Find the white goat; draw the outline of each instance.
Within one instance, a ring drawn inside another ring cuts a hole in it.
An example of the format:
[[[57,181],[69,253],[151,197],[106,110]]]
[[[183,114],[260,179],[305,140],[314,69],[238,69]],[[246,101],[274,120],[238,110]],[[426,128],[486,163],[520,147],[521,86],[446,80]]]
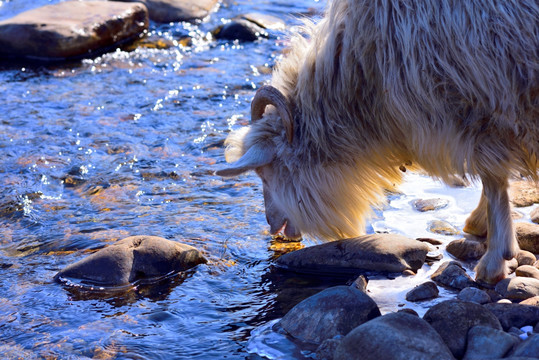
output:
[[[509,178],[514,172],[537,181],[539,144],[539,5],[536,0],[336,0],[329,6],[325,18],[317,24],[306,24],[304,36],[294,36],[290,48],[274,72],[271,85],[263,86],[257,92],[251,104],[252,124],[230,134],[227,139],[226,160],[234,163],[228,168],[217,171],[220,176],[233,176],[254,169],[262,179],[267,219],[272,233],[283,232],[286,237],[297,238],[303,233],[329,239],[353,237],[363,232],[363,222],[372,205],[383,200],[385,190],[401,182],[403,165],[421,168],[435,177],[448,182],[455,174],[480,179],[483,184],[483,193],[478,206],[467,220],[464,231],[488,237],[488,250],[476,267],[477,279],[489,283],[495,283],[506,275],[505,259],[513,258],[518,250],[511,218],[507,191]]]

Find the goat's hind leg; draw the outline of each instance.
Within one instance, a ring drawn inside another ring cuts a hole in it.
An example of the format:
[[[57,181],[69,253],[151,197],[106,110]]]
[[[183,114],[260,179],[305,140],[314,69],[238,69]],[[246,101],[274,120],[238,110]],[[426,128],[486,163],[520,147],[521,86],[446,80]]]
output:
[[[504,260],[509,260],[516,256],[519,250],[518,244],[516,240],[510,210],[509,198],[507,193],[508,187],[508,183],[507,178],[503,179],[497,178],[483,178],[483,192],[487,205],[487,250],[484,256],[480,260],[475,269],[477,280],[484,283],[493,284],[506,277],[508,271]]]
[[[476,208],[470,215],[466,220],[465,225],[463,231],[470,234],[482,237],[486,237],[488,229],[487,211],[488,201],[485,195],[485,191],[483,190],[478,204]]]

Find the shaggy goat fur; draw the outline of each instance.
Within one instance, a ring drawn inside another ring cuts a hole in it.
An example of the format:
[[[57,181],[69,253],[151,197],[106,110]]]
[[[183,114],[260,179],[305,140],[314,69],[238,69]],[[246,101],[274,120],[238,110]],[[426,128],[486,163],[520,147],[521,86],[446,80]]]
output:
[[[263,119],[233,133],[227,139],[226,161],[236,161],[256,144],[273,153],[270,179],[263,179],[265,189],[272,194],[272,199],[299,231],[328,239],[358,236],[363,231],[363,223],[371,205],[383,200],[384,191],[399,183],[402,176],[399,166],[410,163],[447,182],[455,175],[481,178],[484,188],[480,205],[468,220],[465,231],[489,236],[489,250],[478,266],[478,277],[491,282],[505,276],[504,258],[512,258],[518,249],[513,232],[507,196],[508,177],[513,173],[537,180],[539,143],[539,8],[537,0],[334,0],[319,24],[306,24],[303,35],[294,37],[290,48],[273,73],[272,85],[284,95],[294,116],[294,134],[292,144],[288,143],[280,118],[274,108],[268,107]]]

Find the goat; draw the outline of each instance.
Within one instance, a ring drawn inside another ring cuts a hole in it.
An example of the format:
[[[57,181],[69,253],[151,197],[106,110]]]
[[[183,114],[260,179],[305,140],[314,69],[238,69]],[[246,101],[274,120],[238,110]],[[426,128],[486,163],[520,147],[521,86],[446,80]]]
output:
[[[251,125],[233,131],[226,139],[225,159],[233,164],[215,173],[228,178],[253,169],[262,179],[266,215],[272,235],[282,231],[287,238],[299,238],[303,233],[326,239],[354,237],[364,232],[364,222],[372,206],[384,200],[384,189],[390,188],[402,181],[402,167],[420,168],[435,178],[448,182],[456,175],[482,182],[483,188],[479,204],[466,221],[464,232],[487,237],[488,249],[475,268],[477,280],[489,284],[495,283],[507,275],[505,260],[512,259],[519,249],[514,233],[507,190],[509,178],[515,174],[538,181],[539,127],[539,6],[536,0],[335,0],[329,6],[324,17],[317,24],[306,22],[302,33],[292,37],[290,48],[277,65],[270,84],[263,86],[256,92],[251,105]]]

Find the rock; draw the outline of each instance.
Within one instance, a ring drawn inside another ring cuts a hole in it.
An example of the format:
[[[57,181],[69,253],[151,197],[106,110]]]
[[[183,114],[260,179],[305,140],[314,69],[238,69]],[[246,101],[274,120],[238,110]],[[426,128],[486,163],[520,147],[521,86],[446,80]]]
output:
[[[280,321],[281,327],[291,336],[302,341],[317,344],[321,344],[324,340],[333,338],[337,335],[345,335],[353,329],[363,323],[381,315],[377,305],[368,295],[350,286],[336,286],[324,290],[302,301],[289,311]]]
[[[445,235],[455,235],[460,233],[459,230],[454,227],[449,223],[445,221],[439,220],[434,220],[429,222],[428,227],[428,231],[432,232],[433,233]]]
[[[457,296],[458,299],[462,301],[472,302],[480,304],[483,304],[491,302],[491,298],[488,293],[480,289],[472,287],[468,287],[461,290]]]
[[[539,296],[536,296],[529,298],[520,302],[519,304],[521,305],[525,305],[539,307]]]
[[[398,312],[404,312],[412,315],[420,317],[419,316],[419,314],[414,310],[410,308],[404,308],[397,311]]]
[[[360,270],[366,270],[386,272],[402,272],[407,269],[416,272],[423,264],[429,250],[428,245],[400,235],[390,234],[373,234],[350,239],[338,240],[305,248],[283,255],[277,259],[276,265],[302,273],[327,274],[335,273],[342,274],[356,273]]]
[[[431,211],[441,209],[446,207],[449,203],[449,201],[445,199],[437,198],[433,198],[435,199],[420,199],[413,201],[413,205],[415,209],[421,212]]]
[[[531,221],[537,224],[539,224],[539,207],[536,207],[535,209],[531,211],[530,215]]]
[[[504,330],[506,331],[512,327],[520,328],[527,325],[533,325],[539,322],[539,307],[510,303],[489,303],[482,306],[494,314],[500,322]]]
[[[117,1],[136,2],[142,2],[148,9],[150,19],[156,22],[166,23],[184,21],[193,21],[199,19],[205,18],[216,5],[219,0],[119,0]]]
[[[466,348],[467,334],[469,329],[474,326],[481,325],[490,327],[501,331],[502,327],[499,321],[494,314],[479,304],[454,300],[448,300],[435,305],[426,312],[423,319],[429,323],[440,335],[455,357],[459,359],[463,356]]]
[[[12,18],[0,22],[0,56],[41,60],[60,60],[97,54],[116,47],[120,44],[137,38],[148,26],[148,12],[144,5],[139,3],[127,4],[117,2],[89,1],[67,1],[51,5],[48,5],[24,12]]]
[[[515,270],[516,276],[523,277],[530,277],[539,280],[539,268],[538,270],[535,266],[529,265],[523,265],[519,267]]]
[[[316,359],[319,360],[333,360],[333,357],[335,352],[343,337],[341,336],[337,336],[334,338],[325,340],[316,350]]]
[[[515,181],[510,183],[509,194],[510,200],[514,206],[519,207],[526,207],[534,204],[535,203],[539,203],[539,191],[538,187],[536,183],[531,181]]]
[[[476,260],[482,257],[485,253],[487,248],[486,243],[468,239],[463,238],[463,239],[454,240],[449,243],[446,248],[447,252],[449,253],[458,259],[466,261],[469,260]]]
[[[539,334],[533,334],[524,341],[517,346],[514,351],[511,355],[513,357],[528,357],[535,358],[539,359]]]
[[[212,32],[213,36],[217,39],[235,40],[244,41],[254,41],[262,37],[266,38],[270,35],[262,28],[256,24],[247,20],[241,19],[237,19],[239,20],[234,20],[226,24],[219,27]]]
[[[518,261],[516,258],[512,258],[514,259],[508,260],[506,261],[506,265],[509,271],[509,274],[511,274],[515,272],[518,267]]]
[[[61,282],[64,278],[77,279],[89,284],[99,286],[118,286],[130,284],[138,280],[158,277],[166,275],[172,272],[177,272],[186,270],[207,261],[198,250],[191,246],[153,236],[132,236],[119,241],[98,251],[58,272],[54,278]]]
[[[284,22],[279,18],[268,14],[260,13],[246,13],[248,14],[243,14],[237,17],[237,18],[246,20],[255,24],[264,29],[279,30],[285,30],[286,26]]]
[[[504,279],[497,283],[495,289],[499,294],[505,298],[512,300],[524,300],[534,296],[539,296],[539,281],[538,279],[522,277],[516,277],[514,278],[508,278]]]
[[[458,263],[454,261],[442,263],[440,266],[431,276],[432,280],[439,284],[451,287],[457,289],[461,290],[467,287],[477,287],[477,285],[473,279],[468,275],[462,266]]]
[[[425,242],[429,243],[429,244],[437,246],[438,245],[442,245],[443,243],[443,241],[437,239],[429,238],[419,238],[415,239],[418,241]]]
[[[439,292],[437,287],[435,283],[431,281],[423,283],[417,286],[406,294],[406,300],[409,301],[414,302],[433,298],[437,297]]]
[[[537,260],[534,254],[528,251],[524,250],[520,250],[516,257],[519,266],[526,265],[533,265]]]
[[[363,275],[359,275],[361,276],[358,276],[352,285],[353,286],[359,290],[365,293],[367,292],[367,288],[368,282],[367,278]]]
[[[373,360],[407,360],[411,359],[418,360],[445,360],[454,359],[451,353],[440,337],[432,327],[419,317],[402,312],[386,314],[370,321],[354,329],[342,339],[334,354],[334,360],[348,360],[352,359]]]
[[[519,343],[519,340],[515,337],[501,330],[486,326],[474,326],[468,331],[467,340],[467,345],[465,354],[462,360],[471,360],[503,358],[512,348],[515,345]]]
[[[530,223],[523,222],[519,222],[515,224],[516,234],[519,245],[522,250],[526,250],[534,254],[539,254],[539,225]]]

